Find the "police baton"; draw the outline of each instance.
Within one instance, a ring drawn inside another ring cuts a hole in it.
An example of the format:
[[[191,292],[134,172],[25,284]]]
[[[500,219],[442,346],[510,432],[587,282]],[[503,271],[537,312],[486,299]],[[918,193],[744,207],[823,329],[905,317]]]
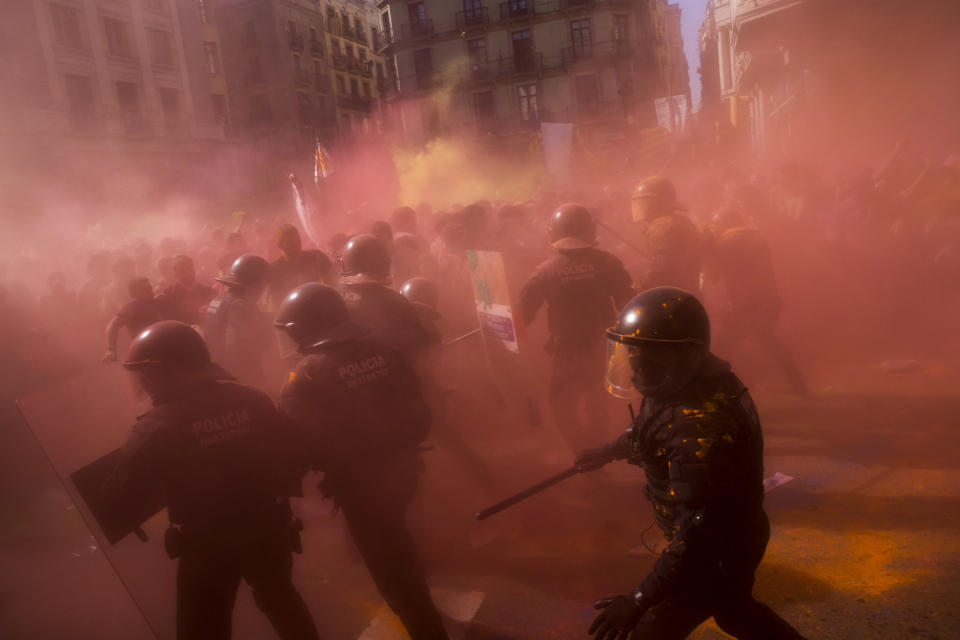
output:
[[[444,342],[442,346],[445,347],[453,345],[466,340],[475,335],[479,334],[481,330],[480,328],[477,328],[463,335],[446,342]]]
[[[475,514],[478,521],[483,520],[512,506],[569,478],[581,472],[580,468],[576,466],[572,466],[564,471],[548,478]]]

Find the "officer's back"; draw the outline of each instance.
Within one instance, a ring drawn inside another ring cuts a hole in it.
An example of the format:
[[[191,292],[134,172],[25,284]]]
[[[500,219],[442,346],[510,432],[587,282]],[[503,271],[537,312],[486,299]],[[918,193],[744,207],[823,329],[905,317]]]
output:
[[[353,321],[367,329],[370,337],[397,349],[412,362],[418,362],[429,342],[429,338],[420,321],[417,312],[401,294],[387,286],[390,281],[391,261],[385,247],[373,236],[364,234],[353,237],[347,242],[340,256],[341,292]]]
[[[266,523],[278,524],[276,499],[296,476],[292,467],[285,468],[285,439],[289,433],[269,398],[261,392],[239,384],[223,375],[184,386],[178,396],[156,406],[138,420],[128,446],[133,445],[132,459],[146,471],[153,470],[166,496],[171,520],[182,525],[185,532],[209,533],[230,532],[236,535],[261,530]]]
[[[589,248],[562,250],[539,266],[521,291],[520,300],[526,322],[530,322],[543,302],[547,304],[549,332],[560,342],[596,342],[615,316],[615,307],[631,297],[632,293],[630,278],[618,258],[602,250]]]
[[[395,349],[378,341],[362,337],[328,342],[313,348],[298,364],[283,392],[280,406],[299,423],[313,425],[307,434],[315,444],[314,451],[327,471],[346,473],[352,468],[361,470],[366,463],[374,463],[404,449],[411,450],[426,437],[430,423],[430,415],[421,395],[417,376],[402,355]]]
[[[245,580],[252,589],[255,602],[263,610],[281,638],[311,640],[318,637],[309,612],[291,580],[292,551],[299,549],[299,534],[286,498],[300,494],[301,451],[304,447],[265,394],[236,383],[223,369],[211,362],[205,341],[194,329],[184,323],[169,321],[153,324],[133,342],[125,365],[155,407],[139,418],[113,472],[103,488],[103,498],[114,507],[134,507],[149,498],[151,504],[162,498],[167,506],[171,524],[163,540],[169,557],[179,561],[177,576],[177,639],[230,638],[232,614],[238,582]]]

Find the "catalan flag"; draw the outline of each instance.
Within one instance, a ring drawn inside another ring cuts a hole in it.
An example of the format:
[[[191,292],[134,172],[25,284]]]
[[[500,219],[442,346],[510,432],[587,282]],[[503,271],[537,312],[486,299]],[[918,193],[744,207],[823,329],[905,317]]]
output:
[[[315,136],[315,183],[319,185],[321,180],[330,176],[333,172],[333,167],[330,155],[321,144],[318,136]]]

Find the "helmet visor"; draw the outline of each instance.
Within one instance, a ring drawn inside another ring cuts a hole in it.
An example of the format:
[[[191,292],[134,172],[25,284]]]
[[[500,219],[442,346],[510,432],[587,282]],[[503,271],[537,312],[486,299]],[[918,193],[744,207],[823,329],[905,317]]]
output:
[[[631,202],[632,220],[635,222],[641,222],[647,219],[654,204],[654,198],[648,197],[634,197]]]
[[[136,404],[145,401],[148,397],[142,378],[143,372],[137,369],[124,368],[126,383],[126,388],[130,399]]]
[[[616,397],[626,399],[638,399],[642,395],[634,383],[634,369],[631,362],[641,348],[613,340],[608,340],[607,345],[605,382],[608,393]]]
[[[283,328],[277,327],[276,334],[281,356],[285,362],[296,362],[301,357],[299,351],[299,345],[295,339],[291,336],[289,331]]]
[[[606,383],[608,392],[617,397],[628,399],[634,399],[646,394],[660,390],[674,378],[676,367],[676,346],[655,343],[629,344],[608,338]]]

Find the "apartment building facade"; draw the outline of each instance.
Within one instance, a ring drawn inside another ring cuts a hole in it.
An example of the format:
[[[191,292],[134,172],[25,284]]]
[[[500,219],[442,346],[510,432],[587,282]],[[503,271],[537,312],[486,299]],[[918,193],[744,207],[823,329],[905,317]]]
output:
[[[407,135],[416,141],[455,131],[470,131],[484,137],[536,130],[541,121],[574,122],[583,134],[611,135],[632,127],[650,126],[656,122],[653,100],[666,94],[667,78],[666,2],[659,0],[509,0],[502,2],[479,0],[379,0],[384,41],[383,49],[392,75],[390,96]]]
[[[359,0],[336,1],[332,0],[325,3],[326,34],[331,56],[333,85],[335,90],[340,131],[342,135],[373,133],[381,130],[383,125],[379,107],[379,94],[385,78],[385,60],[376,52],[380,42],[379,16],[373,4]]]
[[[222,74],[206,64],[204,41],[217,42],[215,28],[184,31],[183,25],[200,24],[196,3],[183,0],[32,0],[8,6],[2,33],[14,65],[8,65],[3,120],[6,131],[34,136],[37,141],[47,136],[82,137],[90,146],[105,145],[121,148],[127,145],[162,147],[193,141],[224,139],[223,122],[229,119],[228,109],[217,112],[214,105],[226,103]],[[190,16],[180,13],[187,8]]]
[[[383,69],[383,62],[373,48],[378,20],[374,7],[359,0],[332,0],[325,2],[310,0],[219,0],[217,19],[224,39],[224,62],[240,137],[247,139],[273,138],[275,144],[297,144],[317,136],[327,144],[344,135],[376,129],[377,96],[376,65]]]
[[[221,33],[224,65],[237,136],[243,140],[254,141],[270,138],[277,146],[294,145],[303,140],[312,141],[315,133],[326,139],[335,135],[337,127],[336,109],[331,90],[329,58],[325,36],[322,6],[308,0],[277,1],[273,0],[220,0],[217,4],[217,23]]]

